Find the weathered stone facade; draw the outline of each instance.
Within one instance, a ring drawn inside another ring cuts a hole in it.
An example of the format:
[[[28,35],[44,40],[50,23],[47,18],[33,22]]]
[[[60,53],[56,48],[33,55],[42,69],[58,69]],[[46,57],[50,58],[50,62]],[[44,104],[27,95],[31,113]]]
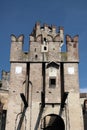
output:
[[[40,130],[44,129],[49,130],[55,130],[59,129],[66,130],[86,130],[87,127],[85,123],[85,129],[84,127],[84,123],[87,120],[86,109],[83,104],[86,99],[84,96],[80,98],[79,86],[78,67],[79,60],[78,49],[78,37],[77,35],[73,38],[67,34],[66,39],[66,52],[62,52],[61,49],[64,43],[64,31],[63,27],[59,27],[59,32],[57,32],[57,28],[54,26],[49,26],[45,24],[42,26],[37,22],[30,36],[30,41],[29,52],[23,52],[23,46],[24,38],[23,34],[18,37],[11,35],[11,44],[10,61],[11,65],[10,72],[10,82],[9,78],[3,81],[2,77],[2,84],[0,90],[0,100],[3,105],[3,109],[7,110],[6,123],[6,130]]]

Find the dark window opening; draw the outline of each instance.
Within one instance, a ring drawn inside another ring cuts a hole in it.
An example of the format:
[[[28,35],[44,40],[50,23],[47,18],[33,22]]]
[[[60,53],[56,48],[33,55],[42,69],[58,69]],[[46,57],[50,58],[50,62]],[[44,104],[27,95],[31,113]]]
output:
[[[44,38],[45,43],[46,42],[46,38]]]
[[[49,87],[55,87],[56,85],[56,78],[52,77],[54,78],[50,78],[49,81]]]
[[[38,57],[38,55],[35,55],[35,59],[39,58]]]
[[[44,50],[47,50],[47,48],[48,47],[44,46]]]

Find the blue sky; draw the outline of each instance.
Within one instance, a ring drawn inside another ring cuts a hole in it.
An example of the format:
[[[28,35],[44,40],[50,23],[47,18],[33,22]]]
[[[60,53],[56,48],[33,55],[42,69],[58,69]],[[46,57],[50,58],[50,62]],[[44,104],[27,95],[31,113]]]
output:
[[[9,71],[10,69],[9,56],[10,58],[10,47],[11,43],[10,36],[11,34],[15,34],[17,36],[21,35],[19,34],[24,34],[25,37],[24,42],[24,50],[26,51],[28,50],[29,40],[29,34],[31,33],[34,26],[37,21],[40,21],[42,25],[43,24],[46,23],[50,25],[52,24],[58,26],[63,26],[64,28],[64,33],[65,35],[68,34],[72,36],[73,38],[73,36],[78,34],[79,36],[79,49],[80,57],[79,70],[80,88],[87,88],[87,68],[86,70],[87,62],[87,0],[7,0],[0,0],[0,74],[1,76],[1,71],[4,70]]]

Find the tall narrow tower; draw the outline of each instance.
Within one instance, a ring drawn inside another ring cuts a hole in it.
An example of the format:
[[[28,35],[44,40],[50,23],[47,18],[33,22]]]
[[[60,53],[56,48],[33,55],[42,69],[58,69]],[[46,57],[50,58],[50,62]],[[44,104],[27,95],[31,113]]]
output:
[[[36,23],[35,27],[30,35],[30,41],[29,52],[25,53],[22,49],[24,36],[22,35],[18,37],[18,38],[13,35],[11,37],[11,51],[10,60],[11,64],[10,77],[10,85],[9,100],[7,118],[7,123],[6,130],[9,130],[11,127],[11,130],[40,130],[44,129],[49,130],[78,130],[82,130],[83,128],[81,108],[80,104],[79,95],[79,90],[78,67],[79,60],[78,53],[78,35],[73,38],[71,38],[68,34],[66,37],[66,52],[62,52],[61,49],[64,43],[64,31],[63,27],[59,27],[59,29],[57,33],[57,28],[54,26],[49,26],[45,24],[41,27],[40,23]]]

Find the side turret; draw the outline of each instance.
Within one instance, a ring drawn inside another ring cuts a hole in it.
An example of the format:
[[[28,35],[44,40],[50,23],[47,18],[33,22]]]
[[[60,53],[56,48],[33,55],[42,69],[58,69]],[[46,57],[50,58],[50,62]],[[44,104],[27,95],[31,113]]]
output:
[[[78,50],[78,35],[77,35],[72,38],[68,35],[66,37],[66,42],[67,56],[67,60],[70,61],[74,61],[78,62],[79,61]]]
[[[10,61],[21,61],[22,59],[22,55],[23,51],[22,53],[23,47],[24,37],[25,36],[21,35],[18,37],[16,37],[16,36],[12,34],[11,37],[11,50],[10,57]]]

